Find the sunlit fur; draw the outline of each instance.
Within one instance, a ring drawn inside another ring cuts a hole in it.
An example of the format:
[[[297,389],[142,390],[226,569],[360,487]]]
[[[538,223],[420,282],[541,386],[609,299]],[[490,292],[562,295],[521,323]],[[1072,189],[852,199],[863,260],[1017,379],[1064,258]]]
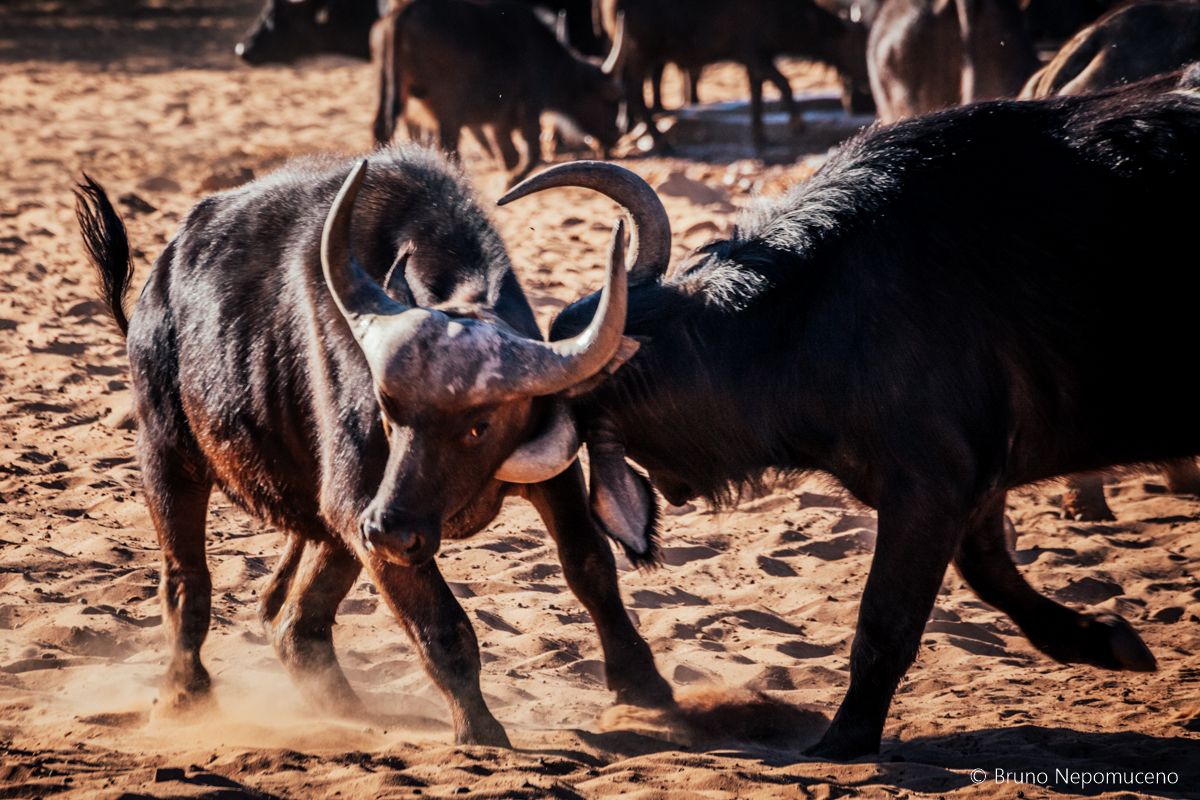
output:
[[[1200,171],[1200,98],[1187,88],[1171,91],[1178,76],[1088,99],[981,104],[868,131],[843,146],[815,176],[776,199],[761,200],[742,215],[734,237],[704,246],[660,283],[632,286],[627,333],[644,341],[638,355],[605,385],[577,403],[580,419],[603,413],[617,421],[631,456],[648,469],[661,489],[686,488],[721,504],[770,470],[829,470],[868,503],[877,500],[887,471],[955,464],[965,494],[991,484],[1012,485],[1106,463],[1160,459],[1200,449],[1177,425],[1193,416],[1183,395],[1119,391],[1132,377],[1168,374],[1169,346],[1188,342],[1195,271],[1186,255],[1193,245],[1188,196]],[[594,295],[569,307],[554,324],[554,338],[579,330],[593,312]],[[1115,319],[1132,335],[1108,334]],[[1111,364],[1126,364],[1129,376],[1113,374]]]

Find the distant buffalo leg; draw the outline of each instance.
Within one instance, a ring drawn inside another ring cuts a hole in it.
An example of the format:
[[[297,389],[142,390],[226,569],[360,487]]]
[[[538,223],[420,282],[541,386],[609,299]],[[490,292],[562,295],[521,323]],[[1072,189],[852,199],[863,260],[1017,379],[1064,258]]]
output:
[[[513,141],[514,126],[499,125],[495,129],[496,144],[505,169],[511,173],[520,165],[520,154]]]
[[[530,174],[542,163],[542,156],[540,144],[540,136],[541,132],[539,114],[535,113],[530,113],[525,116],[520,128],[522,136],[525,142],[526,155],[525,162],[521,169],[510,176],[509,187],[514,186]]]
[[[200,650],[209,630],[211,610],[211,580],[205,553],[205,525],[212,484],[203,469],[192,467],[172,448],[161,448],[155,443],[148,423],[139,441],[145,496],[161,547],[162,570],[159,591],[166,631],[172,650],[160,698],[164,709],[170,712],[183,712],[210,699],[211,679],[201,661]]]
[[[766,141],[764,122],[763,77],[757,68],[757,66],[746,65],[750,96],[751,126],[751,141],[756,151],[760,151],[764,148]]]
[[[769,81],[775,85],[780,94],[782,102],[789,116],[790,126],[795,133],[802,130],[804,125],[803,120],[799,112],[799,107],[794,98],[791,87],[786,77],[778,68],[772,58],[763,58],[759,68]]]
[[[452,715],[457,744],[478,744],[507,747],[511,746],[503,728],[487,707],[480,688],[480,660],[477,639],[468,618],[432,560],[418,567],[404,567],[367,556],[365,563],[380,593],[406,630],[420,654],[425,669],[446,698]]]
[[[286,563],[295,573],[285,600],[271,621],[270,634],[276,651],[293,680],[309,702],[324,711],[345,716],[363,716],[365,708],[345,677],[334,651],[332,630],[338,606],[348,593],[362,568],[356,557],[340,544],[327,541],[309,541],[304,545],[303,558],[299,559],[291,548],[285,553]]]
[[[1194,458],[1187,458],[1172,461],[1166,464],[1164,472],[1168,490],[1175,494],[1187,494],[1200,495],[1200,469],[1198,469]]]
[[[1104,496],[1102,475],[1098,473],[1084,473],[1069,476],[1063,496],[1063,510],[1065,518],[1083,521],[1111,521],[1116,519],[1108,504]]]
[[[538,510],[558,548],[558,555],[568,586],[584,605],[596,625],[604,654],[607,686],[616,693],[617,702],[652,707],[670,706],[674,703],[671,688],[658,672],[649,647],[630,622],[619,592],[616,569],[610,546],[591,521],[580,467],[576,465],[550,481],[530,488],[529,498]]]
[[[699,105],[701,101],[698,88],[700,83],[703,67],[689,67],[685,72],[686,85],[685,85],[688,102],[692,105]]]
[[[1037,648],[1055,660],[1066,663],[1083,663],[1110,669],[1149,671],[1155,669],[1155,659],[1126,621],[1117,615],[1108,613],[1093,615],[1080,613],[1042,596],[1027,583],[1016,568],[1006,547],[1003,526],[1004,498],[1002,493],[969,527],[956,556],[956,564],[963,577],[982,600],[1009,615]]]
[[[630,133],[638,131],[640,125],[645,125],[645,133],[650,135],[655,148],[662,153],[669,153],[671,149],[656,125],[645,103],[644,85],[650,71],[644,63],[639,55],[634,54],[622,69],[622,81],[627,103],[627,123]]]
[[[461,124],[456,121],[452,121],[438,118],[439,136],[439,144],[441,149],[448,155],[456,159],[459,157],[459,142],[461,134]]]
[[[933,486],[924,490],[908,484],[879,505],[879,527],[876,548],[860,606],[857,631],[852,647],[850,685],[831,726],[810,754],[825,758],[846,759],[877,752],[890,702],[900,680],[915,658],[924,627],[931,611],[947,567],[957,549],[967,515],[936,500],[951,493],[953,487]]]
[[[654,113],[660,113],[665,110],[662,98],[662,86],[666,64],[665,62],[658,62],[652,67],[650,80],[651,98],[650,112]]]

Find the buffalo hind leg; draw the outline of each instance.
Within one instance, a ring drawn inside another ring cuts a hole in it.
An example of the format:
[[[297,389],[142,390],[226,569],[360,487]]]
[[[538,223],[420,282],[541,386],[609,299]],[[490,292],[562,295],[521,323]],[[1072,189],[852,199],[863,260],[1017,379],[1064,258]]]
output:
[[[418,650],[426,671],[445,697],[452,715],[456,743],[512,747],[504,729],[488,709],[480,688],[480,659],[477,639],[470,622],[432,560],[416,567],[406,567],[386,562],[363,552],[364,562],[378,590],[403,626]]]
[[[512,188],[535,170],[542,162],[542,156],[540,142],[541,129],[539,115],[535,113],[528,113],[520,125],[520,130],[525,143],[526,156],[523,166],[510,176],[508,188]]]
[[[1065,518],[1081,521],[1111,521],[1116,519],[1107,502],[1104,494],[1102,474],[1098,473],[1082,473],[1068,477],[1063,496],[1063,510]]]
[[[259,615],[265,634],[270,638],[276,620],[290,590],[304,551],[304,539],[295,535],[288,535],[284,551],[260,596]]]
[[[140,446],[145,497],[156,531],[161,551],[162,569],[159,592],[166,632],[171,648],[170,660],[160,695],[160,708],[169,713],[184,713],[211,702],[211,679],[201,660],[200,651],[209,629],[211,613],[211,578],[206,560],[205,543],[206,515],[213,482],[203,471],[187,464],[175,449],[157,449],[147,441],[151,435],[144,430]]]
[[[438,129],[439,145],[446,155],[457,161],[459,160],[459,143],[461,135],[462,126],[460,122],[438,118]]]
[[[1000,493],[983,514],[973,520],[964,537],[955,560],[960,573],[979,598],[1010,616],[1035,647],[1059,662],[1088,664],[1109,669],[1151,671],[1157,668],[1154,657],[1128,623],[1116,614],[1083,614],[1053,601],[1034,590],[1019,573],[1006,547],[1003,528],[1004,494]]]
[[[334,650],[332,630],[338,607],[350,590],[361,570],[360,561],[341,544],[330,541],[304,541],[293,535],[264,597],[263,616],[277,654],[306,700],[324,712],[347,717],[366,716],[366,709],[344,675]],[[270,615],[270,606],[281,592],[285,592],[283,600]]]
[[[764,119],[763,84],[763,77],[757,67],[747,64],[746,66],[750,95],[751,127],[751,142],[756,152],[761,153],[766,143]]]
[[[804,128],[804,122],[798,105],[795,100],[790,84],[784,74],[780,71],[772,58],[764,57],[759,65],[759,70],[779,91],[782,103],[788,114],[790,127],[794,134],[802,133]]]
[[[650,648],[631,623],[620,596],[615,563],[610,546],[591,521],[580,467],[576,464],[560,475],[543,484],[530,487],[529,498],[539,512],[557,546],[558,554],[568,586],[585,607],[596,625],[604,655],[607,687],[616,693],[617,702],[649,707],[668,707],[675,704],[671,688],[658,672]]]
[[[909,484],[880,504],[877,544],[859,610],[858,624],[851,651],[850,686],[826,734],[807,753],[822,758],[847,759],[877,752],[890,703],[901,678],[915,659],[922,634],[948,566],[958,546],[966,514],[937,502],[936,498],[946,496],[953,487],[934,486],[923,491]]]

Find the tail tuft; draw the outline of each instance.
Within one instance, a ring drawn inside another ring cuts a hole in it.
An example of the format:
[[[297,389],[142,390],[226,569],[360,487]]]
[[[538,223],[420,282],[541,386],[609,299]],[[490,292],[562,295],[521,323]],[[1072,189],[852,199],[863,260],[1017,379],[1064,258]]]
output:
[[[131,286],[132,266],[128,237],[124,224],[109,200],[103,188],[85,173],[75,192],[77,218],[88,257],[100,278],[103,295],[120,330],[125,334],[128,330],[128,320],[124,305]]]

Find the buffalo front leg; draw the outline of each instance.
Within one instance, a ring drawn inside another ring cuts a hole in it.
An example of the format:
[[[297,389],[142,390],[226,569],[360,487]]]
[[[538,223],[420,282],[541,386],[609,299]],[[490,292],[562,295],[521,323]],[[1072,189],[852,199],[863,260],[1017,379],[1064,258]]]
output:
[[[912,487],[880,505],[877,544],[860,606],[857,629],[851,652],[850,686],[829,729],[808,754],[824,758],[847,759],[878,752],[888,710],[899,681],[915,659],[924,627],[934,604],[947,567],[956,550],[965,523],[966,513],[956,512],[933,500],[948,493],[947,488],[940,487],[922,492]]]
[[[200,651],[209,629],[211,612],[211,578],[206,560],[205,533],[207,509],[212,483],[202,470],[192,468],[173,450],[159,450],[146,441],[152,434],[144,431],[140,449],[146,500],[156,531],[161,551],[162,569],[159,592],[166,632],[171,648],[170,659],[160,695],[161,709],[169,713],[183,713],[208,703],[211,698],[211,679],[201,660]]]
[[[332,630],[338,607],[350,590],[361,570],[360,561],[341,544],[331,541],[311,541],[304,543],[298,536],[293,536],[264,598],[263,617],[276,652],[296,685],[309,703],[327,713],[351,717],[364,717],[367,711],[344,675],[334,650]],[[287,590],[283,601],[268,619],[268,614],[281,585]],[[281,580],[288,571],[287,582]]]
[[[1029,585],[1017,569],[1006,546],[1003,527],[1004,494],[1000,493],[983,514],[973,519],[965,534],[955,559],[958,570],[980,599],[1009,615],[1034,646],[1053,659],[1065,663],[1083,663],[1110,669],[1152,671],[1157,667],[1154,657],[1124,618],[1110,613],[1092,615],[1079,613],[1040,594]]]
[[[469,620],[432,560],[416,567],[404,567],[364,554],[364,562],[377,588],[401,623],[417,648],[426,671],[445,697],[452,715],[456,743],[511,747],[505,730],[488,709],[480,688],[480,659],[477,640]]]
[[[666,707],[675,704],[671,687],[658,672],[650,648],[631,623],[620,596],[616,567],[610,546],[591,521],[580,466],[576,465],[547,482],[529,488],[529,498],[539,512],[557,546],[559,558],[568,586],[585,607],[597,628],[604,656],[607,687],[616,693],[617,702],[649,707]]]

